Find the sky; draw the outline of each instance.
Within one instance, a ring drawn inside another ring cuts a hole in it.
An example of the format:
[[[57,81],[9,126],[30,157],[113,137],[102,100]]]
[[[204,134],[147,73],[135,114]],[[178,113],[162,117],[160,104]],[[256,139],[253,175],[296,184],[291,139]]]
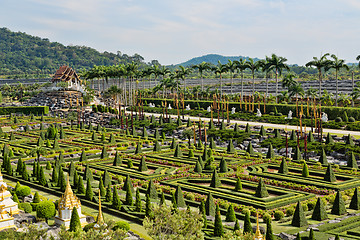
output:
[[[360,21],[360,0],[222,0],[60,0],[0,0],[0,27],[5,27],[16,32],[23,32],[68,45],[85,45],[101,51],[115,52],[131,55],[137,53],[144,57],[147,62],[155,59],[164,65],[181,63],[195,57],[213,53],[228,56],[246,56],[262,58],[274,54],[288,58],[288,63],[303,65],[314,57],[329,52],[348,62],[356,62],[355,58],[360,54],[360,30],[358,26]]]

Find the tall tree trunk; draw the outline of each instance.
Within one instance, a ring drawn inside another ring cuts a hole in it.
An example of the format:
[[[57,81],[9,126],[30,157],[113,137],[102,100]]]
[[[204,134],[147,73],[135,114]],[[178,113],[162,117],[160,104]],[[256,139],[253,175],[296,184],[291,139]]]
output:
[[[354,71],[352,71],[352,93],[354,90]],[[354,107],[354,103],[355,99],[353,97],[352,99],[352,107]]]
[[[321,90],[321,86],[322,78],[321,69],[319,69],[319,99],[321,104],[321,97],[322,95]]]
[[[267,74],[266,76],[266,97],[268,97],[268,79],[269,81]]]
[[[202,73],[201,72],[201,89],[203,93],[204,90],[203,86],[204,88],[203,77]]]
[[[336,106],[338,106],[338,70],[336,70]]]
[[[231,73],[231,96],[233,93],[233,77]]]
[[[276,103],[278,103],[278,71],[276,68],[276,74],[275,72],[276,76]]]
[[[243,78],[244,76],[242,71],[241,82],[241,103],[243,100]]]
[[[221,97],[223,95],[222,92],[222,76],[220,73],[220,89]]]
[[[253,85],[252,94],[254,97],[255,89],[255,76],[253,72]]]

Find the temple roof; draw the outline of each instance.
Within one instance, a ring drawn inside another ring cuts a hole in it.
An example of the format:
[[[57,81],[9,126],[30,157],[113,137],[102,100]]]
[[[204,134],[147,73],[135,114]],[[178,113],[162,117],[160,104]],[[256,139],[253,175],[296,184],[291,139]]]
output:
[[[59,204],[58,206],[59,210],[69,209],[71,210],[75,207],[77,208],[81,206],[80,200],[75,196],[72,190],[70,184],[69,179],[68,177],[67,184],[67,185],[64,193],[60,199]]]
[[[65,66],[61,66],[56,72],[52,79],[52,82],[59,81],[63,81],[67,82],[75,79],[81,82],[81,80],[80,78],[74,70],[68,66],[64,65]]]

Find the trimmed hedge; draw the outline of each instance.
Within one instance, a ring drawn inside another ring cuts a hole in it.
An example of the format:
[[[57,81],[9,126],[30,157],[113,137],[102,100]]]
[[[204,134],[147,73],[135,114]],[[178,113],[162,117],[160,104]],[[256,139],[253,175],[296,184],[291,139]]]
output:
[[[37,114],[35,115],[44,114],[48,114],[49,112],[49,107],[47,106],[20,106],[18,107],[15,106],[11,107],[0,107],[0,115],[8,115],[12,113],[16,113],[31,114]]]

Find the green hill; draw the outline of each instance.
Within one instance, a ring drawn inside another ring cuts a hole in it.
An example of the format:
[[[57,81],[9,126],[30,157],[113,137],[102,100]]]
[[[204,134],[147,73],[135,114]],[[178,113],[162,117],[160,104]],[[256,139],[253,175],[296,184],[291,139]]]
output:
[[[189,66],[198,64],[204,62],[208,62],[215,65],[218,64],[218,60],[219,61],[223,64],[225,64],[229,61],[227,60],[235,61],[233,60],[238,60],[241,58],[248,60],[249,58],[250,57],[236,56],[224,56],[216,54],[209,54],[202,56],[193,58],[187,61],[176,65],[177,66],[181,65],[184,66],[188,67]],[[254,58],[253,57],[254,61],[257,61],[261,59],[255,58]]]
[[[13,32],[6,28],[0,28],[0,69],[1,75],[17,75],[22,78],[28,74],[52,74],[62,65],[69,65],[77,70],[85,68],[86,69],[90,68],[94,65],[112,65],[120,63],[125,63],[133,61],[138,62],[143,62],[143,57],[137,54],[130,56],[120,53],[116,54],[108,52],[101,53],[92,48],[84,46],[64,46],[63,44],[56,42],[50,42],[47,38],[43,39],[39,37],[33,36],[20,32]]]

